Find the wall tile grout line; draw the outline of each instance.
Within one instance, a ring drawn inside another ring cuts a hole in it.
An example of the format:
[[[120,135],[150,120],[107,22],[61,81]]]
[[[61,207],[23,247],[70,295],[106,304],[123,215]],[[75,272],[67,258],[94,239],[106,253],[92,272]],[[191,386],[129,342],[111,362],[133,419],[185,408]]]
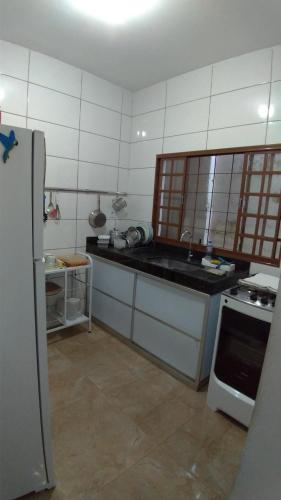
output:
[[[80,128],[81,120],[82,98],[83,75],[83,71],[81,71],[80,88],[80,97],[79,118],[79,122],[78,143],[78,160],[76,178],[76,189],[78,189],[79,183],[79,172],[80,166],[79,162],[80,156],[80,136],[81,132]],[[78,234],[78,211],[79,195],[77,191],[76,198],[76,214],[75,235],[75,249],[77,248]]]
[[[268,103],[268,107],[267,118],[265,134],[265,144],[267,143],[267,139],[268,131],[269,121],[275,121],[273,120],[269,120],[270,118],[269,114],[270,112],[271,99],[272,85],[272,80],[273,66],[273,62],[274,52],[272,47],[271,52],[270,71],[270,79],[271,81],[269,90]]]
[[[162,154],[164,151],[164,144],[165,138],[166,122],[167,104],[167,97],[168,83],[169,82],[165,81],[165,108],[164,112],[163,129],[162,146],[161,151],[162,149]]]
[[[211,106],[212,94],[213,76],[213,65],[211,65],[211,70],[210,87],[209,105],[208,116],[207,128],[206,141],[206,145],[205,149],[209,148],[208,147],[209,128],[210,120]]]

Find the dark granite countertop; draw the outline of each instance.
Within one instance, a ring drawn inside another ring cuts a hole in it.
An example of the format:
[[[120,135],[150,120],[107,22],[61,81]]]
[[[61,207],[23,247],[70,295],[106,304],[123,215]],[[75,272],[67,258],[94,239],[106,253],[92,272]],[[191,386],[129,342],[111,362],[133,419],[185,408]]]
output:
[[[192,264],[187,263],[187,249],[179,248],[167,245],[163,245],[154,242],[145,247],[129,248],[118,250],[111,246],[105,248],[97,245],[97,238],[92,237],[88,237],[86,247],[87,252],[101,257],[128,267],[166,280],[184,286],[200,291],[209,295],[217,294],[235,285],[238,279],[249,275],[249,263],[241,261],[235,260],[236,269],[234,273],[223,276],[216,276],[209,273],[200,265],[202,254],[196,253],[192,259]]]

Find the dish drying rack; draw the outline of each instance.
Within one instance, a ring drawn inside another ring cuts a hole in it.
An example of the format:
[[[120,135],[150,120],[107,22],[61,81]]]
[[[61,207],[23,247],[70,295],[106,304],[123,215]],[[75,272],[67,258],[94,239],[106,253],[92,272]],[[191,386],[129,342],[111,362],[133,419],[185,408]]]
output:
[[[93,274],[93,261],[89,254],[79,252],[78,254],[86,258],[89,263],[73,267],[59,267],[45,268],[45,281],[50,282],[58,286],[58,292],[51,295],[46,295],[47,330],[47,334],[61,330],[68,327],[88,322],[88,331],[91,332],[92,328],[92,296]],[[74,318],[69,316],[69,298],[75,298],[80,299],[80,310]]]

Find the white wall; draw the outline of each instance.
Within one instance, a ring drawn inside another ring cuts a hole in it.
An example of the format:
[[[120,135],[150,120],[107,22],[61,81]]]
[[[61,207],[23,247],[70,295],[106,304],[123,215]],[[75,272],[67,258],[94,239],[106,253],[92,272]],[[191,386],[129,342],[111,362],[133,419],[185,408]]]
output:
[[[126,190],[129,164],[130,137],[131,93],[111,83],[54,59],[13,44],[0,41],[0,109],[2,113],[2,124],[44,130],[46,138],[47,159],[46,185],[50,186],[107,190]],[[95,235],[94,231],[88,224],[88,215],[91,210],[97,208],[97,197],[93,195],[60,193],[57,196],[63,218],[59,223],[51,220],[46,224],[44,233],[45,249],[84,247],[86,235]],[[114,222],[111,204],[112,197],[104,195],[101,199],[101,207],[106,213],[109,219],[108,225],[100,230],[103,232],[111,228]]]
[[[234,58],[175,77],[134,93],[133,98],[133,112],[131,138],[131,151],[129,181],[129,217],[144,220],[151,220],[153,188],[154,182],[155,154],[160,153],[186,151],[262,144],[281,143],[281,46],[258,51]],[[268,122],[267,111],[270,103],[272,115]]]
[[[119,228],[125,228],[137,221],[151,221],[156,153],[183,151],[281,142],[281,46],[258,51],[231,59],[175,77],[134,93],[132,107],[132,96],[130,92],[66,64],[18,46],[0,41],[0,88],[4,88],[5,96],[1,103],[3,123],[40,129],[45,131],[47,143],[47,184],[68,187],[128,190],[128,209],[119,214]],[[86,235],[94,234],[87,221],[89,211],[97,206],[96,196],[68,194],[59,194],[58,198],[62,208],[63,220],[58,224],[50,220],[45,229],[45,247],[49,249],[62,248],[84,247]],[[101,204],[110,219],[103,232],[113,227],[111,197],[102,197]],[[268,122],[267,111],[270,103],[272,114]]]

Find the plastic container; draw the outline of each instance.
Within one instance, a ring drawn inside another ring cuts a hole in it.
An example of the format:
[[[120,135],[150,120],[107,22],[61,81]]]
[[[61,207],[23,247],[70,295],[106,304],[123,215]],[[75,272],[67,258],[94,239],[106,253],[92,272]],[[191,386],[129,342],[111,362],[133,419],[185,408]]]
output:
[[[67,315],[67,320],[73,320],[80,316],[81,314],[81,299],[79,298],[70,298],[68,299],[67,300],[67,305],[66,303],[67,312],[66,317]]]
[[[212,240],[208,240],[207,244],[206,253],[205,257],[207,258],[211,258],[212,256],[213,251],[213,247]]]

